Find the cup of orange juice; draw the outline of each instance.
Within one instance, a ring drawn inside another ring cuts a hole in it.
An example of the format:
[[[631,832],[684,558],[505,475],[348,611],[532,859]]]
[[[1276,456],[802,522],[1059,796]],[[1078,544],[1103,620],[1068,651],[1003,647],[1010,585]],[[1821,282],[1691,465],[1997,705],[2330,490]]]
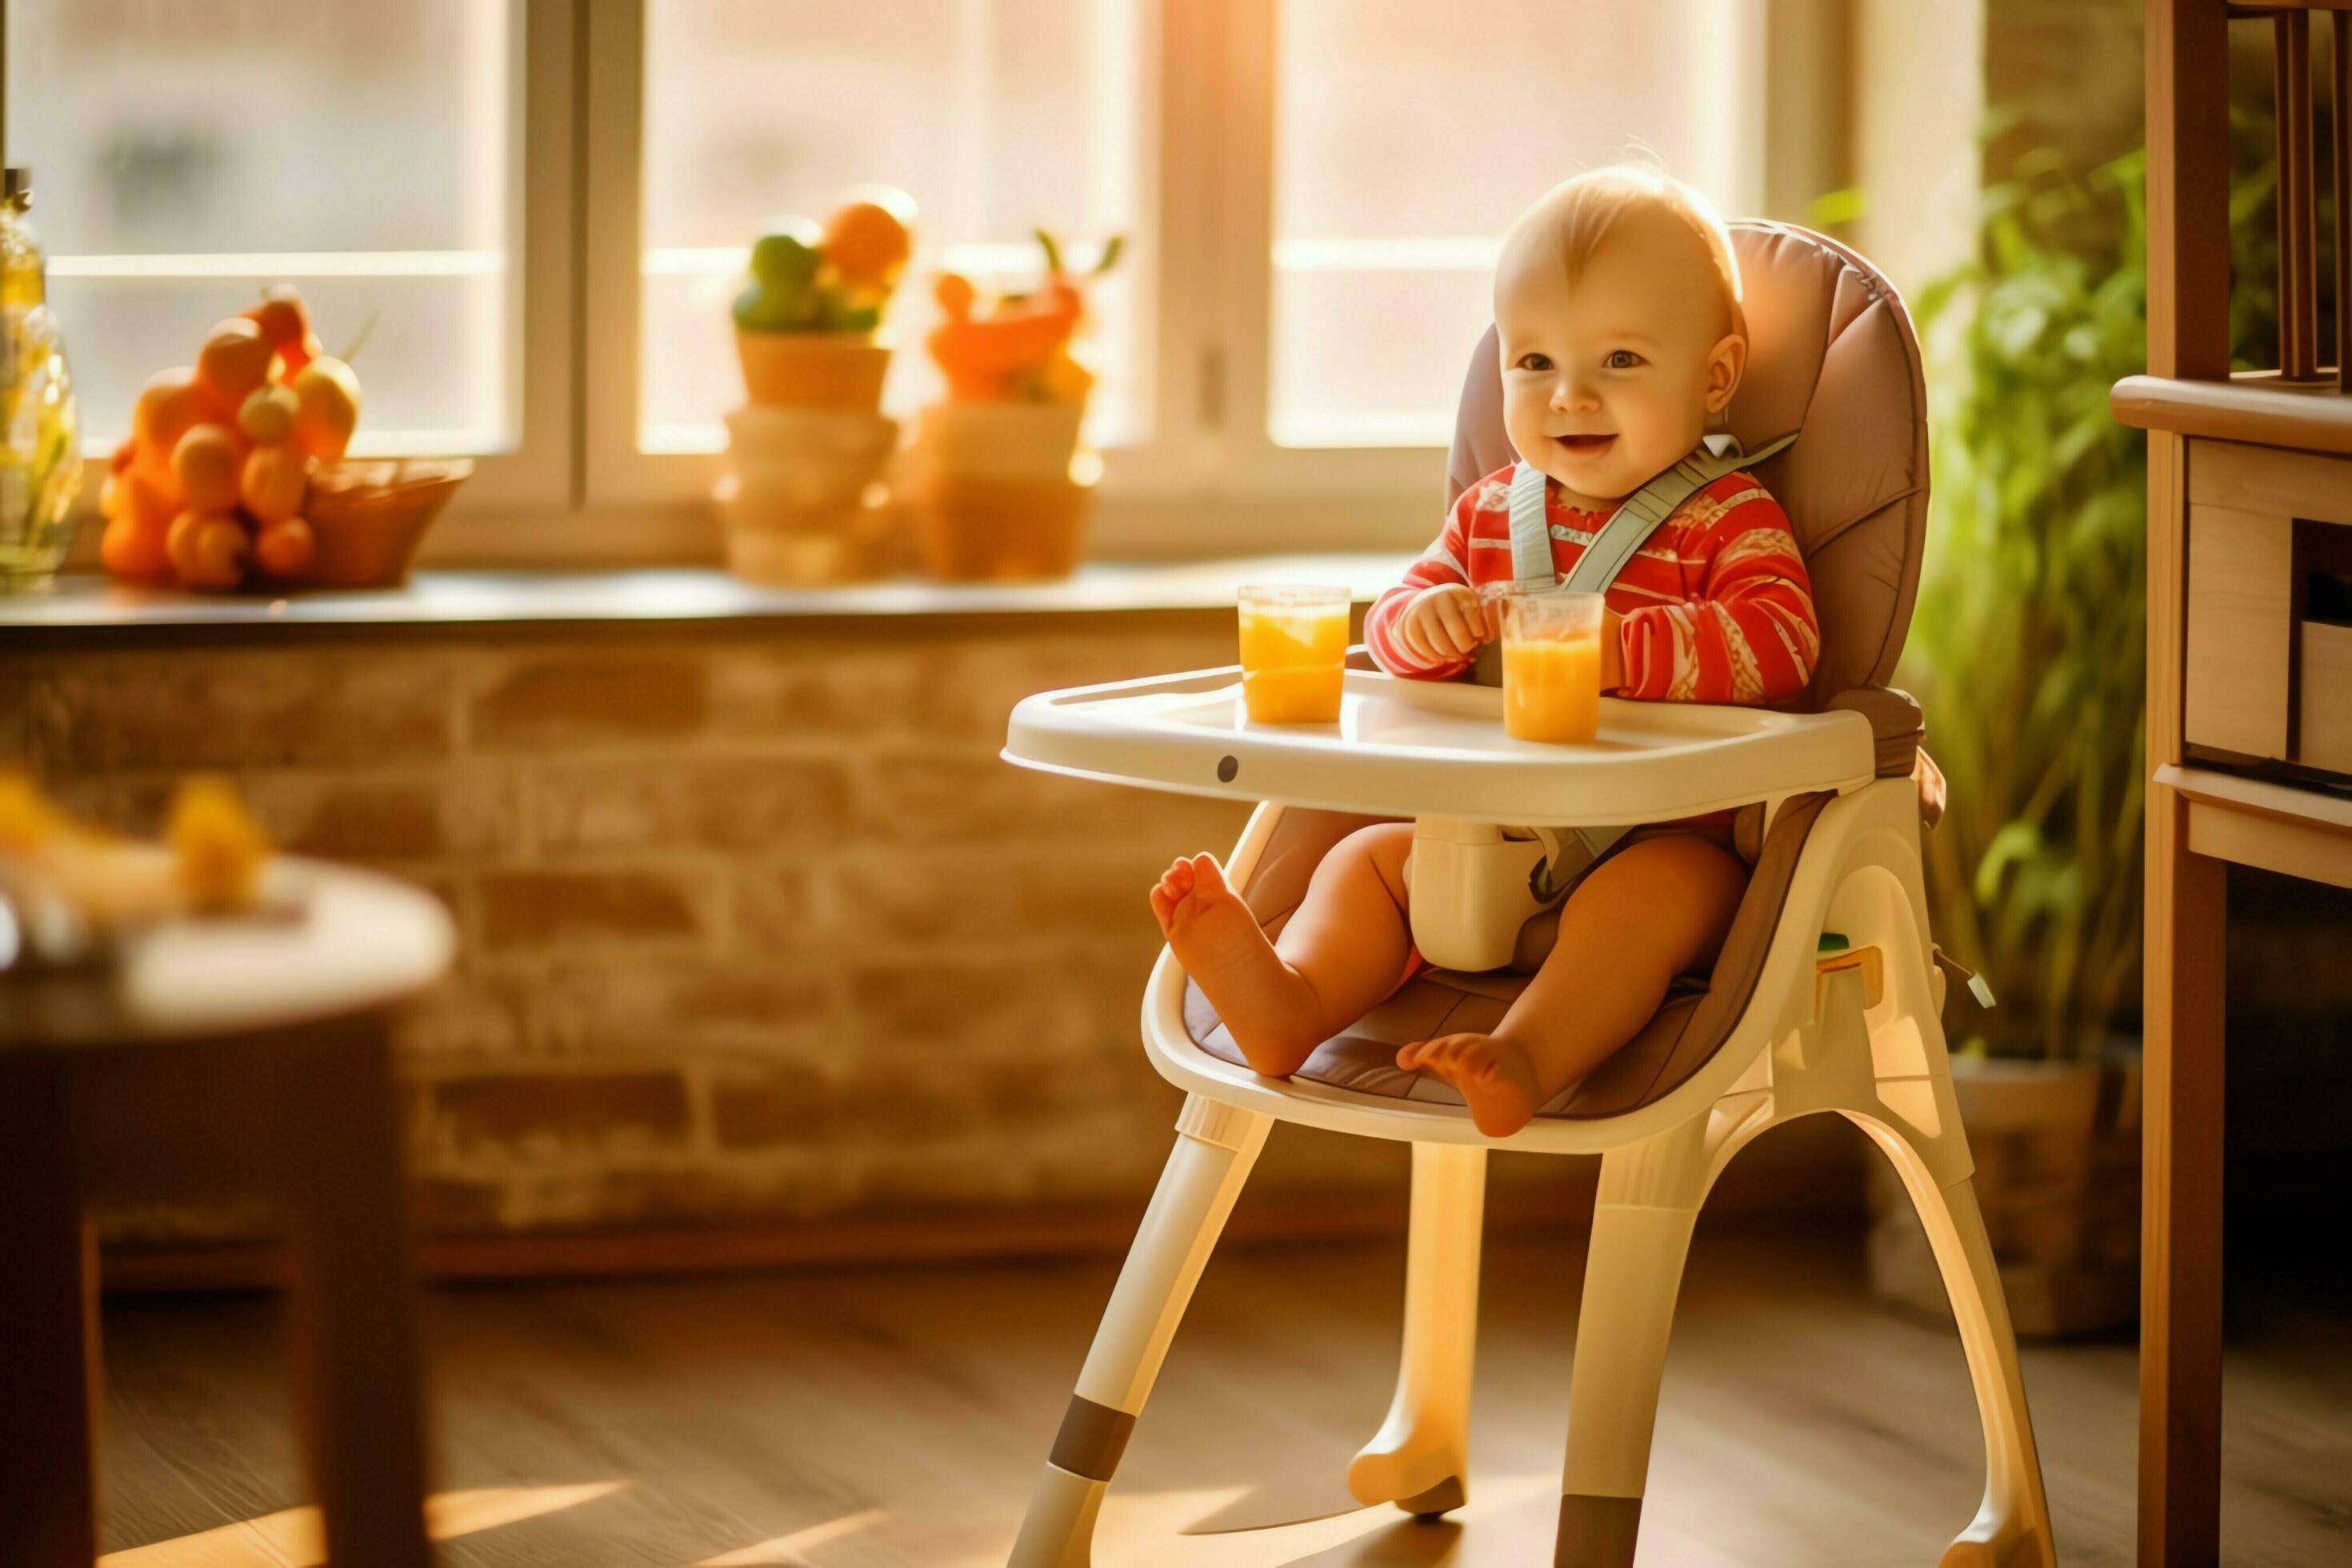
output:
[[[1310,585],[1244,585],[1239,592],[1239,656],[1244,673],[1244,697],[1248,720],[1259,723],[1332,723],[1339,718],[1349,624],[1349,595],[1344,587]]]
[[[1601,665],[1601,637],[1605,601],[1601,595],[1551,588],[1498,594],[1506,732],[1513,738],[1552,742],[1589,742],[1596,739]]]

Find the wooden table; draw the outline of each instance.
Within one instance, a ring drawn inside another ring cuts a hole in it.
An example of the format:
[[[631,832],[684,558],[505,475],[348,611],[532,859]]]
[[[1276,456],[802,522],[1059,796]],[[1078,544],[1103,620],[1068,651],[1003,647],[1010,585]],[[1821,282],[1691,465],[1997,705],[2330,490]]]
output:
[[[185,922],[142,938],[114,970],[0,977],[0,1263],[11,1276],[0,1293],[0,1560],[31,1568],[89,1564],[98,1552],[93,1447],[99,1363],[92,1203],[266,1198],[282,1212],[292,1244],[290,1289],[298,1411],[331,1562],[409,1567],[431,1561],[422,1517],[425,1469],[398,1115],[387,1029],[394,1007],[443,973],[455,946],[447,915],[429,896],[385,878],[282,858],[270,868],[270,885],[299,900],[300,917]]]
[[[2352,784],[2352,634],[2338,601],[2352,573],[2352,245],[2335,248],[2336,366],[2324,368],[2318,338],[2312,57],[2314,28],[2324,26],[2332,56],[2334,210],[2352,213],[2352,0],[2233,7],[2220,0],[2145,0],[2147,87],[2148,374],[2117,383],[2110,403],[2116,418],[2148,430],[2147,916],[2145,965],[2144,1184],[2138,1560],[2143,1564],[2208,1564],[2220,1560],[2225,865],[2232,862],[2352,888],[2352,801],[2328,785]],[[2273,11],[2280,267],[2278,374],[2231,374],[2228,21]]]

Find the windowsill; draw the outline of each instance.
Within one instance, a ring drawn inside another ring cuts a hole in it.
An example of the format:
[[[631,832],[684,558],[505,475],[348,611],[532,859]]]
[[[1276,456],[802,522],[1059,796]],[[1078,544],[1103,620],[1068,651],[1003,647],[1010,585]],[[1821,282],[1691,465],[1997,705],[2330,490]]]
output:
[[[1230,610],[1238,586],[1254,582],[1343,583],[1361,603],[1400,579],[1409,553],[1353,552],[1088,564],[1066,580],[1013,584],[947,584],[909,577],[827,589],[768,588],[747,584],[712,568],[607,571],[422,571],[404,587],[383,590],[312,590],[282,596],[205,595],[125,587],[97,574],[63,574],[51,589],[0,597],[0,646],[19,647],[72,643],[329,635],[342,632],[425,632],[569,626],[662,626],[824,618],[989,617]]]

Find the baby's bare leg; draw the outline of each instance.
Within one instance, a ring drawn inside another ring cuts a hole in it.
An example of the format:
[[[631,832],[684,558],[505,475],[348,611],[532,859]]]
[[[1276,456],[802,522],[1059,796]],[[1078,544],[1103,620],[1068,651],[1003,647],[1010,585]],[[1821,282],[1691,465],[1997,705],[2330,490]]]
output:
[[[1274,943],[1268,941],[1211,855],[1177,860],[1152,892],[1152,904],[1173,952],[1226,1025],[1253,1068],[1274,1077],[1294,1073],[1320,1042],[1350,1025],[1396,987],[1410,943],[1402,870],[1413,831],[1408,823],[1360,829],[1332,848],[1317,867],[1302,902]]]
[[[1496,1137],[1517,1131],[1535,1110],[1628,1043],[1655,1014],[1675,975],[1710,964],[1719,951],[1747,884],[1747,867],[1731,852],[1696,834],[1643,840],[1613,856],[1577,886],[1563,908],[1556,946],[1491,1036],[1465,1034],[1406,1046],[1398,1055],[1399,1067],[1435,1073],[1464,1095],[1481,1131]]]

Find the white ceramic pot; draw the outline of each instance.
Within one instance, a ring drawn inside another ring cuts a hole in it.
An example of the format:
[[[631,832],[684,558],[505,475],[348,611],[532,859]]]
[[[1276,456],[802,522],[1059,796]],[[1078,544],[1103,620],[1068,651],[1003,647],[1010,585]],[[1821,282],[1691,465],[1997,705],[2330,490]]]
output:
[[[919,410],[909,454],[910,463],[921,472],[959,481],[1005,484],[1051,483],[1069,479],[1084,413],[1082,404],[940,402]]]

